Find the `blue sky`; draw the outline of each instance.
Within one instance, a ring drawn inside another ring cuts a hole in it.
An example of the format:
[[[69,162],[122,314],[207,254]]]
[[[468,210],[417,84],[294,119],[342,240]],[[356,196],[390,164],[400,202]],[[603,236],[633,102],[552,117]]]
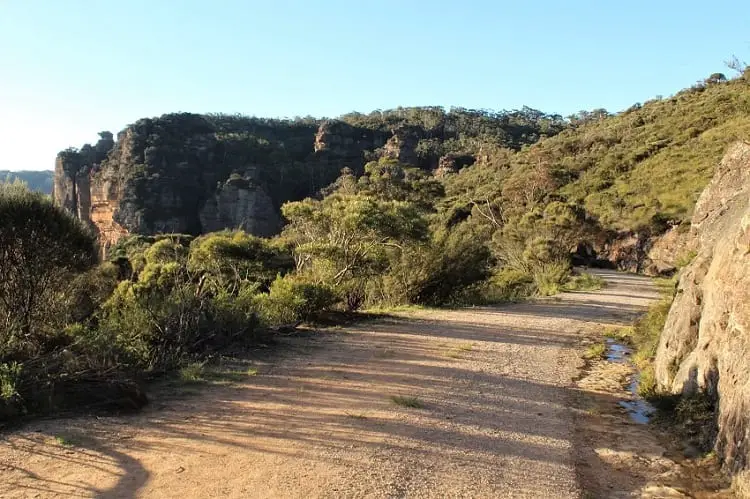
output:
[[[582,109],[604,107],[613,112],[658,95],[669,95],[716,71],[730,73],[722,63],[733,54],[750,60],[750,2],[746,0],[556,1],[427,0],[373,1],[133,0],[113,3],[97,0],[0,0],[0,169],[49,169],[58,150],[96,140],[98,130],[118,131],[138,118],[176,111],[241,113],[262,116],[334,116],[354,110],[365,112],[399,106],[436,105],[509,110],[525,105],[566,115]]]

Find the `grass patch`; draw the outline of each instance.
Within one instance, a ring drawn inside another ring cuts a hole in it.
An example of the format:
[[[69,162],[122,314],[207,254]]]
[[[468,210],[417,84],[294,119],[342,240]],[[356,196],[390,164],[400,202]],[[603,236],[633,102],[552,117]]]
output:
[[[244,381],[249,377],[259,374],[257,368],[250,367],[244,370],[218,369],[210,369],[204,374],[204,378],[211,381],[221,382],[224,381],[234,381],[239,382]]]
[[[638,395],[650,400],[658,396],[653,363],[659,343],[660,337],[673,301],[673,291],[676,282],[674,278],[654,280],[662,295],[662,299],[650,306],[646,314],[639,318],[632,327],[611,327],[605,330],[605,335],[619,341],[628,343],[634,348],[632,359],[639,371],[639,380]]]
[[[664,327],[672,302],[672,297],[664,298],[650,306],[648,312],[636,322],[632,329],[631,341],[636,349],[633,360],[636,365],[641,368],[652,362],[655,356],[661,333]]]
[[[599,276],[585,272],[579,273],[581,274],[571,276],[562,286],[563,290],[568,291],[590,291],[602,289],[606,284],[605,280]]]
[[[606,337],[614,340],[618,342],[623,343],[632,344],[632,336],[633,332],[632,330],[632,326],[607,326],[604,328],[603,335]]]
[[[370,308],[363,312],[369,314],[382,315],[386,315],[394,313],[414,312],[428,310],[432,308],[426,306],[410,304],[403,304],[399,305],[395,305],[391,306],[385,305],[381,305],[371,308]]]
[[[660,294],[664,297],[671,297],[674,295],[678,279],[676,275],[668,278],[661,277],[652,279],[652,281],[657,288]]]
[[[73,447],[77,445],[76,441],[77,440],[70,436],[60,435],[54,435],[54,439],[57,444],[63,447]]]
[[[178,373],[179,379],[185,382],[200,382],[204,381],[205,367],[205,362],[194,362],[184,366],[179,369]]]
[[[587,348],[583,355],[584,359],[589,360],[594,360],[603,358],[606,352],[606,345],[603,341],[592,345]]]
[[[640,378],[638,390],[638,395],[651,400],[657,393],[656,381],[653,364],[662,331],[664,327],[672,302],[672,297],[666,297],[651,305],[647,313],[637,321],[631,329],[629,341],[635,349],[632,360],[640,372]]]
[[[405,396],[395,395],[390,397],[390,400],[395,404],[402,407],[420,409],[424,407],[424,403],[418,397],[412,396]]]
[[[347,412],[345,413],[348,418],[359,420],[366,420],[367,418],[366,414],[362,413],[353,413]]]

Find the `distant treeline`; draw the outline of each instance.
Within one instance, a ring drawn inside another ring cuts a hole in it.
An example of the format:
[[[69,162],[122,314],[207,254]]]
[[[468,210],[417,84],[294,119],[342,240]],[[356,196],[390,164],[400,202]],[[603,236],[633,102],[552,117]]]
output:
[[[11,183],[17,180],[24,182],[31,190],[40,192],[51,196],[53,188],[53,171],[49,170],[37,171],[14,171],[0,170],[0,182],[6,182]]]

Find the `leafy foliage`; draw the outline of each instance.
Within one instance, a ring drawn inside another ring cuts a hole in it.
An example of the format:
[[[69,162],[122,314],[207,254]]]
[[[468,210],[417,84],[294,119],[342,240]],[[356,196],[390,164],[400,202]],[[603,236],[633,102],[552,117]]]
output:
[[[38,193],[32,193],[19,184],[0,185],[0,291],[0,355],[14,356],[16,352],[38,353],[44,349],[48,336],[55,332],[54,328],[61,315],[59,308],[59,292],[67,286],[72,275],[92,267],[96,260],[96,249],[93,234],[78,221],[54,207],[49,199]]]
[[[461,206],[470,205],[472,201],[490,201],[525,206],[559,200],[582,208],[605,229],[622,230],[665,229],[659,220],[688,221],[697,197],[709,180],[727,145],[750,135],[750,86],[744,78],[726,81],[710,77],[706,82],[665,99],[655,99],[644,104],[637,104],[617,115],[601,113],[572,121],[573,126],[516,153],[500,150],[488,154],[486,158],[449,179],[446,188],[451,200]]]
[[[0,185],[0,417],[92,401],[83,393],[105,393],[97,403],[142,404],[134,379],[183,368],[184,378],[201,379],[204,358],[225,348],[250,344],[281,326],[313,320],[326,309],[415,304],[442,305],[521,299],[533,294],[551,295],[565,289],[596,289],[601,280],[571,271],[570,254],[581,242],[623,231],[659,232],[688,219],[698,192],[703,188],[727,143],[750,134],[750,88],[745,74],[731,81],[718,73],[668,99],[658,99],[617,114],[598,109],[564,118],[529,109],[499,113],[430,107],[348,114],[329,124],[329,133],[352,133],[341,142],[344,160],[313,148],[320,119],[270,120],[240,116],[176,114],[138,121],[129,128],[130,138],[142,146],[138,164],[120,173],[131,181],[122,199],[140,204],[138,214],[147,233],[162,230],[148,218],[163,209],[158,198],[145,195],[151,185],[167,185],[173,198],[196,207],[217,182],[262,182],[288,222],[279,237],[264,240],[241,231],[225,231],[201,235],[167,234],[125,237],[110,253],[109,261],[96,265],[94,242],[86,228],[19,184]],[[99,144],[61,153],[70,168],[93,168],[117,156],[112,134],[103,134]],[[633,338],[645,363],[651,358],[668,306],[666,301],[653,309],[634,329]],[[383,153],[392,137],[414,142],[417,168]],[[445,160],[453,166],[439,179],[427,172]],[[196,214],[183,230],[199,234],[201,222]],[[259,166],[258,178],[237,174],[250,164]],[[641,383],[648,390],[648,370]]]

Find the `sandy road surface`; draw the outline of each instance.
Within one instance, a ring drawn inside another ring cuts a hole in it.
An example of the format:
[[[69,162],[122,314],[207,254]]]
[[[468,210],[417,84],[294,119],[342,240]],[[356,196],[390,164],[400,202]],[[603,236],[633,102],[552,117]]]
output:
[[[311,333],[289,339],[282,358],[259,366],[259,374],[245,382],[207,387],[194,396],[155,400],[145,412],[130,417],[78,418],[30,423],[24,429],[0,436],[0,497],[317,497],[579,497],[576,475],[573,442],[572,378],[577,374],[580,335],[597,323],[626,323],[656,296],[647,278],[603,272],[610,285],[599,292],[566,294],[557,299],[493,308],[416,312],[340,330]],[[417,397],[424,407],[405,408],[391,401],[392,396]],[[61,445],[57,435],[73,445]]]

